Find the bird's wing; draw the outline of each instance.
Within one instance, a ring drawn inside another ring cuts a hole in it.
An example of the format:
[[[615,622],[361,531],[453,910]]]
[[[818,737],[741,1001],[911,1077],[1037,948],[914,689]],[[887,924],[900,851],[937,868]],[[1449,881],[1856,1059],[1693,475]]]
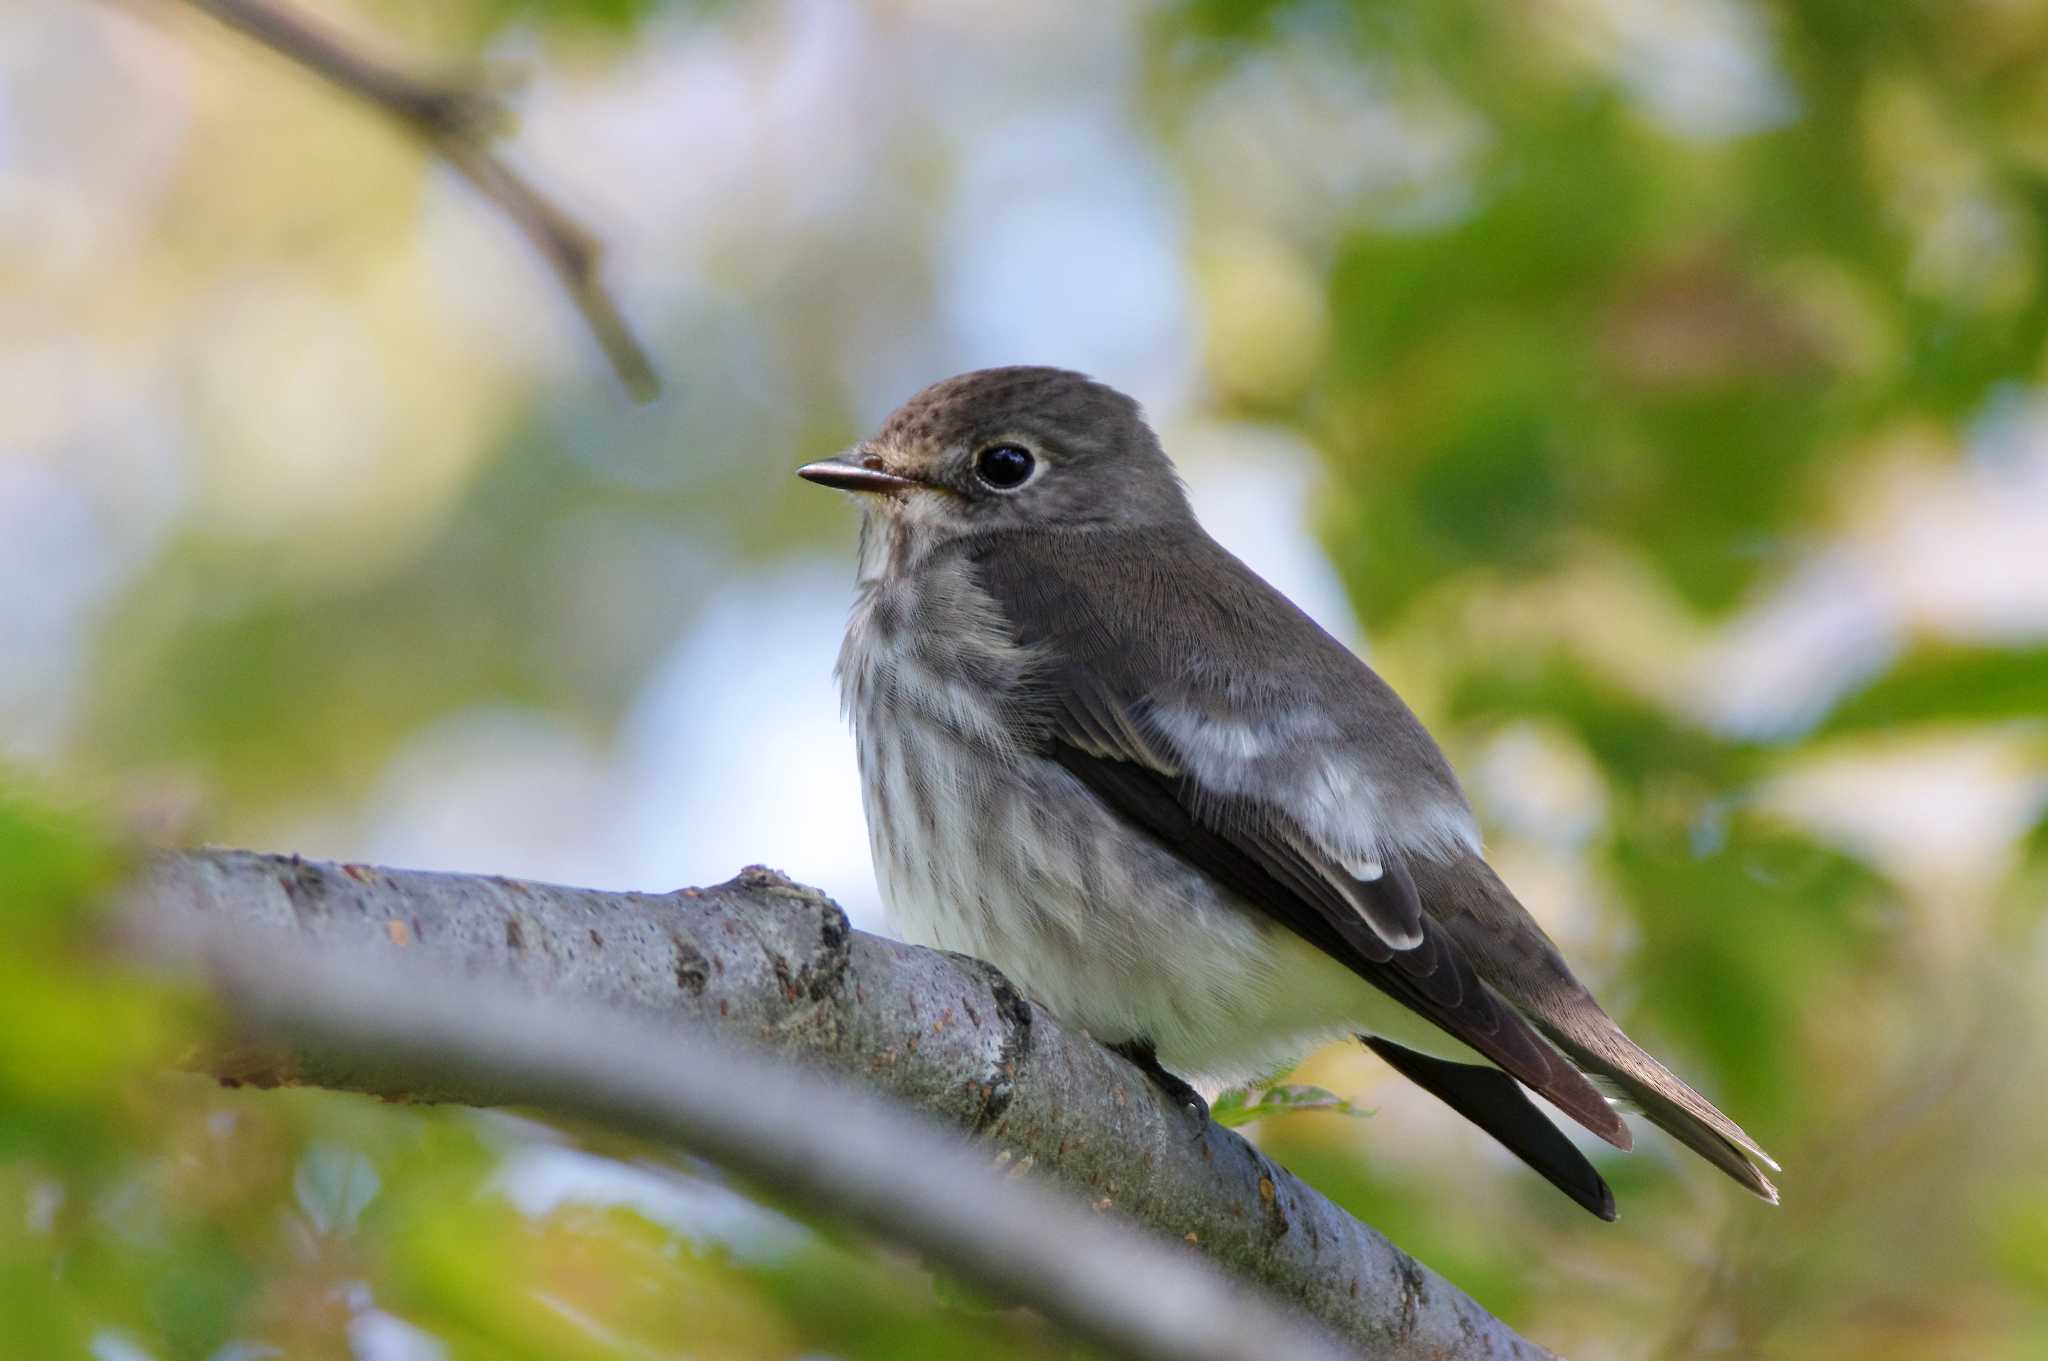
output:
[[[1591,1083],[1478,977],[1454,938],[1427,911],[1410,866],[1416,857],[1462,850],[1470,819],[1447,766],[1419,723],[1374,673],[1256,575],[1203,535],[1095,530],[990,536],[964,545],[966,562],[1022,644],[1037,654],[1026,704],[1040,746],[1110,806],[1251,903],[1542,1095],[1609,1142],[1629,1147],[1627,1127]]]

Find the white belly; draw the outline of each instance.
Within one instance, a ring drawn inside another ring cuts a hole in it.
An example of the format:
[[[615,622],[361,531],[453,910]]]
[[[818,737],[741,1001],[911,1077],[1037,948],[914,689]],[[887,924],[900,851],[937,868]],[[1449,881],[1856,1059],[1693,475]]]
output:
[[[998,767],[913,721],[862,732],[860,743],[872,851],[891,929],[907,941],[965,953],[995,964],[1032,999],[1101,1040],[1149,1039],[1169,1070],[1224,1082],[1267,1076],[1328,1037],[1362,1028],[1406,1038],[1415,1027],[1445,1038],[1333,960],[1267,919],[1115,815],[1063,768],[1035,757]]]
[[[906,941],[960,952],[990,962],[1054,1015],[1106,1042],[1149,1039],[1163,1064],[1179,1074],[1228,1081],[1266,1076],[1328,1037],[1364,1028],[1405,1042],[1432,1037],[1431,1051],[1465,1052],[1339,964],[1265,917],[1114,813],[1064,768],[1014,745],[998,697],[1007,687],[972,680],[1019,660],[959,580],[881,586],[862,600],[842,653],[840,672],[855,727],[872,853],[890,928]],[[893,629],[887,617],[922,619],[925,631],[914,637]],[[949,641],[946,656],[923,646],[935,633]]]

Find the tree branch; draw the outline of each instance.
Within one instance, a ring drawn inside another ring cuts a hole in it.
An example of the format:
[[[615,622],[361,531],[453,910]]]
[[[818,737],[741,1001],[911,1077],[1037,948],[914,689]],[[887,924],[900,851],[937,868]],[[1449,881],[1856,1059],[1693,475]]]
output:
[[[762,1168],[728,1156],[686,1107],[690,1074],[664,1067],[638,1088],[627,1078],[710,1027],[724,1039],[861,1082],[995,1144],[997,1165],[1045,1171],[1083,1193],[1098,1211],[1115,1208],[1277,1293],[1376,1358],[1547,1358],[1465,1296],[1221,1126],[1191,1137],[1187,1120],[1135,1068],[1018,995],[996,969],[966,958],[855,932],[829,898],[759,868],[719,887],[668,894],[605,893],[495,878],[327,864],[230,850],[164,856],[132,891],[131,917],[152,932],[202,932],[218,954],[246,936],[267,953],[281,936],[312,957],[369,951],[450,977],[489,978],[518,992],[514,1014],[533,1013],[539,997],[607,1008],[608,1020],[577,1032],[617,1059],[549,1068],[566,1053],[528,1048],[525,1024],[488,1055],[463,1047],[465,1033],[441,1023],[467,1015],[470,1002],[430,1020],[381,998],[372,1006],[311,993],[297,975],[274,989],[247,966],[230,975],[230,993],[273,1021],[295,1021],[313,1042],[240,1048],[221,1059],[222,1075],[245,1082],[300,1082],[417,1099],[600,1108],[780,1184],[792,1168]],[[954,1262],[960,1245],[889,1213],[890,1193],[871,1205],[831,1201],[882,1231]],[[899,1151],[875,1162],[835,1163],[834,1179],[882,1186],[922,1164]],[[996,1262],[1026,1249],[1004,1217],[975,1223]],[[1100,1318],[1034,1298],[1050,1314],[1106,1341]],[[546,1075],[589,1077],[572,1091]],[[1278,1356],[1269,1340],[1240,1355]],[[424,1007],[441,991],[412,987]],[[335,988],[369,985],[354,973]]]
[[[777,1189],[811,1212],[841,1216],[918,1247],[1005,1299],[1032,1305],[1093,1341],[1139,1361],[1341,1361],[1339,1344],[1207,1264],[1040,1186],[997,1178],[969,1148],[872,1097],[783,1063],[730,1051],[702,1027],[620,1016],[474,981],[457,981],[410,958],[395,962],[345,950],[318,954],[241,933],[221,933],[201,948],[222,995],[243,1015],[336,1055],[371,1055],[384,1070],[429,1086],[451,1079],[517,1090],[529,1101],[684,1146]]]
[[[646,353],[599,277],[601,247],[585,228],[498,157],[491,144],[513,120],[497,95],[480,87],[430,82],[360,52],[337,34],[270,0],[185,0],[194,6],[398,121],[499,207],[555,272],[625,386],[637,400],[652,400],[661,385]]]

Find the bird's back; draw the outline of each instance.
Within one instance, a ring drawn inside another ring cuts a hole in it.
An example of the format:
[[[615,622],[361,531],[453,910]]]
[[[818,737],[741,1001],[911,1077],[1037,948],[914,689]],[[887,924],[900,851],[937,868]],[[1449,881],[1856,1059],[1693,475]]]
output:
[[[1373,844],[1407,864],[1424,915],[1447,935],[1482,983],[1525,1017],[1580,1070],[1598,1078],[1651,1119],[1760,1197],[1777,1198],[1757,1164],[1771,1161],[1751,1137],[1626,1036],[1572,972],[1555,945],[1484,860],[1468,806],[1447,761],[1413,712],[1373,670],[1208,536],[1139,531],[1053,534],[983,541],[969,551],[1018,640],[1045,650],[1112,694],[1143,696],[1144,722],[1168,741],[1170,762],[1209,792],[1197,804],[1234,798],[1296,810],[1303,830],[1338,848],[1347,830],[1372,828]]]
[[[1116,695],[1139,697],[1147,715],[1212,787],[1325,813],[1333,841],[1366,830],[1405,851],[1477,849],[1478,832],[1460,785],[1436,743],[1402,699],[1367,664],[1199,527],[1072,531],[984,536],[954,550],[974,563],[976,581],[995,599],[1014,638]]]

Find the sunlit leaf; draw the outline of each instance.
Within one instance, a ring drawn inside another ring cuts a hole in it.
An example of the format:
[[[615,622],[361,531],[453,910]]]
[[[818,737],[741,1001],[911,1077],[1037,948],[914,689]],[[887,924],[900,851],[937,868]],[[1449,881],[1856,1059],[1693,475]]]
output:
[[[1279,1084],[1256,1089],[1238,1088],[1221,1093],[1210,1107],[1211,1119],[1227,1128],[1242,1127],[1273,1116],[1306,1112],[1321,1112],[1361,1118],[1369,1117],[1372,1113],[1320,1087],[1303,1084]]]

